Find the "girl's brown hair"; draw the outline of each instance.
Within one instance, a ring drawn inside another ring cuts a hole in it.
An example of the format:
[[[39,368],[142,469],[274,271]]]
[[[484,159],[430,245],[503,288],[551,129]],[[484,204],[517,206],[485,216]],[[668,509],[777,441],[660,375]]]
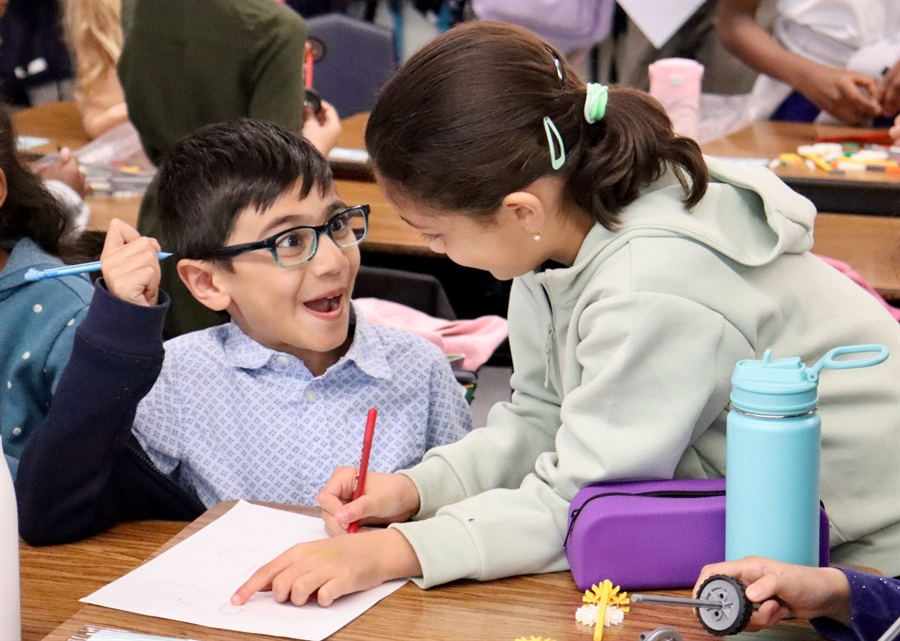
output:
[[[68,263],[84,262],[98,259],[105,235],[95,232],[86,232],[80,235],[70,233],[70,216],[64,207],[45,187],[41,178],[36,175],[20,161],[16,147],[16,135],[4,105],[0,105],[0,169],[5,174],[7,189],[6,198],[0,206],[0,241],[17,241],[27,237],[34,241],[44,251]]]
[[[684,204],[690,209],[700,201],[708,186],[708,172],[697,142],[675,135],[662,106],[647,94],[626,88],[610,88],[605,117],[591,125],[584,118],[585,85],[566,64],[561,55],[526,29],[502,23],[478,21],[458,26],[434,40],[412,57],[385,86],[370,116],[366,133],[366,145],[380,178],[405,195],[439,210],[457,211],[484,218],[499,207],[504,197],[544,176],[557,175],[566,181],[568,197],[608,229],[616,228],[621,210],[638,198],[641,190],[672,168],[685,190]],[[565,144],[566,160],[558,172],[553,170],[542,118],[550,116]]]

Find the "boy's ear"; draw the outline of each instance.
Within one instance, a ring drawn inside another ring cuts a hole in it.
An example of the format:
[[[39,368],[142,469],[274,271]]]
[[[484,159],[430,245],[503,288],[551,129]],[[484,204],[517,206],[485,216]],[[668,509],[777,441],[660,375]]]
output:
[[[535,194],[528,191],[518,191],[508,195],[501,201],[500,214],[510,217],[523,226],[531,234],[537,233],[544,228],[546,221],[546,213],[543,201]]]
[[[180,278],[191,293],[201,304],[215,311],[224,311],[231,303],[231,297],[223,287],[217,274],[220,268],[207,261],[187,259],[180,259],[177,264],[177,270]]]

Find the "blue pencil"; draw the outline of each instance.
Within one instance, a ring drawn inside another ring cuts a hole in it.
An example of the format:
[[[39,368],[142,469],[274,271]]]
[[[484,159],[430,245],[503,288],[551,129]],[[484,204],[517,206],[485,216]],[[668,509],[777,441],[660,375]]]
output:
[[[37,281],[50,278],[100,271],[101,267],[100,261],[92,262],[42,270],[29,270],[25,275],[25,280],[30,281]],[[157,256],[161,260],[173,255],[168,252],[158,252]]]

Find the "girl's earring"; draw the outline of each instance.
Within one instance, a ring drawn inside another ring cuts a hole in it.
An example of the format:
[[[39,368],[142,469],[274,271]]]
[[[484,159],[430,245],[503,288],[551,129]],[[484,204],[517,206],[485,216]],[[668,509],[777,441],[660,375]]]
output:
[[[535,241],[540,241],[541,239],[541,232],[540,230],[532,235]]]

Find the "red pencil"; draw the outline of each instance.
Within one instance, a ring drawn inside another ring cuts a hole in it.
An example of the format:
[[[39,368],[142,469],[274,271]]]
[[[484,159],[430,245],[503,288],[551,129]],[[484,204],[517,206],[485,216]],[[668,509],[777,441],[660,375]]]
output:
[[[364,493],[365,483],[370,454],[372,445],[377,414],[377,409],[372,408],[368,410],[367,421],[364,436],[361,457],[356,479],[356,483],[352,498],[354,501],[361,497]],[[347,529],[348,533],[354,533],[358,532],[360,522],[356,521],[348,525]]]

